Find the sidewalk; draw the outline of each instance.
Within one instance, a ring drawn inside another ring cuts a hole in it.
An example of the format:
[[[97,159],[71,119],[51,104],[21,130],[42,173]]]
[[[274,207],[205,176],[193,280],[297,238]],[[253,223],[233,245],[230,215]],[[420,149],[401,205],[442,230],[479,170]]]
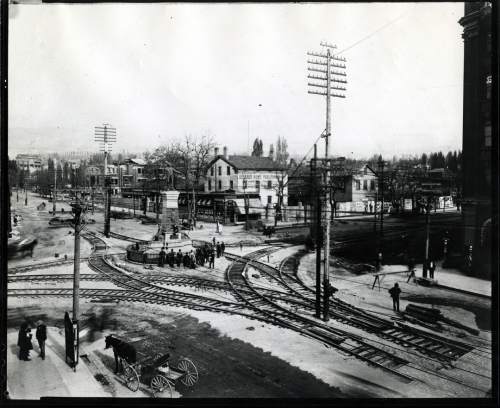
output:
[[[434,273],[434,277],[440,287],[450,288],[486,296],[491,297],[491,281],[465,275],[457,269],[443,269],[441,265],[437,265]],[[422,270],[422,264],[416,266],[417,276],[421,276]]]
[[[94,377],[85,363],[80,360],[75,372],[65,363],[65,342],[63,330],[57,328],[47,327],[48,337],[46,344],[46,356],[44,361],[38,355],[38,345],[36,338],[32,340],[34,348],[30,353],[31,361],[22,361],[18,359],[17,331],[9,331],[7,337],[8,348],[7,353],[7,388],[11,399],[39,399],[43,397],[109,397],[101,385]]]

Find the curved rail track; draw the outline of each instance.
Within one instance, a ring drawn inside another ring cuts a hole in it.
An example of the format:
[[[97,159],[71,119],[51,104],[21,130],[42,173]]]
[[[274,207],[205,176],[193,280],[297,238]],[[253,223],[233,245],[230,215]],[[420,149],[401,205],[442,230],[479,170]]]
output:
[[[407,383],[418,379],[397,369],[407,365],[413,368],[413,363],[369,343],[363,337],[328,325],[310,317],[314,304],[314,290],[299,280],[290,264],[291,257],[284,260],[278,269],[259,261],[257,259],[281,248],[270,247],[258,250],[243,257],[226,253],[225,257],[233,261],[226,271],[226,282],[198,278],[158,275],[144,275],[139,278],[124,271],[109,261],[102,250],[107,249],[106,243],[94,233],[86,232],[83,236],[93,244],[93,253],[88,259],[89,266],[98,274],[84,274],[80,277],[85,280],[109,280],[122,289],[80,289],[80,296],[101,301],[123,301],[162,304],[240,315],[293,330],[344,352],[390,373]],[[368,313],[334,298],[331,302],[332,317],[340,321],[374,333],[385,339],[435,357],[441,361],[451,361],[472,350],[472,346],[440,337],[408,327],[395,326],[393,322]],[[235,303],[177,291],[154,284],[156,283],[178,286],[195,286],[231,292],[237,298]],[[8,295],[38,297],[47,296],[72,297],[72,289],[8,289]],[[45,275],[10,276],[8,282],[62,280],[74,278],[71,274],[61,275]],[[252,284],[246,274],[249,267],[257,269],[276,289]],[[449,381],[460,382],[453,378],[444,376]],[[484,391],[464,383],[468,387]]]
[[[388,339],[405,347],[409,347],[443,362],[449,362],[456,359],[473,350],[471,345],[456,341],[407,326],[401,323],[395,323],[385,318],[379,317],[360,309],[338,299],[331,299],[330,306],[332,318],[347,324],[352,325],[377,334],[381,338]],[[294,257],[290,257],[283,260],[278,271],[266,265],[265,270],[271,274],[277,274],[284,284],[300,296],[312,303],[315,299],[315,291],[304,283],[296,276],[295,267],[289,264]]]
[[[465,382],[459,378],[427,370],[420,367],[420,363],[410,362],[372,344],[367,342],[365,338],[353,334],[318,322],[275,303],[261,294],[260,289],[253,287],[247,278],[246,268],[250,266],[267,275],[270,280],[280,281],[279,270],[256,260],[260,256],[264,255],[266,251],[257,251],[253,256],[239,257],[231,256],[235,260],[227,272],[227,279],[231,282],[245,283],[254,290],[253,296],[249,296],[239,293],[240,297],[248,304],[285,320],[285,323],[299,323],[299,327],[288,327],[299,331],[303,334],[321,341],[345,352],[372,365],[378,366],[406,380],[422,380],[406,373],[402,373],[399,368],[406,365],[411,369],[423,372],[485,393],[489,390]],[[436,351],[436,345],[452,352],[445,354],[446,360],[456,359],[474,348],[470,345],[458,342],[408,327],[397,327],[390,321],[390,329],[386,326],[382,337],[394,337],[388,335],[395,333],[394,338],[401,341],[389,340],[415,349],[417,347],[405,337],[403,342],[398,334],[405,336],[409,333],[412,338],[419,338],[420,350],[423,354],[430,355],[429,350]],[[388,324],[386,320],[365,312],[343,302],[339,302],[345,315],[347,311],[357,317],[356,325],[360,325],[359,320],[365,330],[377,333],[372,326],[380,326],[380,322]],[[457,368],[465,373],[491,380],[491,376],[461,368]],[[292,291],[289,282],[287,286],[281,281],[286,290],[296,295],[302,291],[297,290]],[[443,358],[430,359],[432,360],[442,362]],[[385,348],[393,346],[383,344]],[[310,298],[308,304],[313,304]],[[439,357],[443,356],[437,351]],[[275,310],[280,310],[279,315]],[[359,315],[365,319],[360,319]],[[372,340],[377,343],[382,343]]]

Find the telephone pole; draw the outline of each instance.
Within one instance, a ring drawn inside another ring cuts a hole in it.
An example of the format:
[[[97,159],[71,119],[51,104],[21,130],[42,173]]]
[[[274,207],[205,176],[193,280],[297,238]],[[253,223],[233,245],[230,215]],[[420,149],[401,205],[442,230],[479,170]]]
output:
[[[109,237],[110,227],[110,210],[111,204],[110,183],[107,176],[107,168],[108,154],[112,151],[111,144],[116,142],[116,128],[115,128],[108,124],[103,124],[103,126],[95,126],[95,141],[99,142],[100,151],[104,153],[104,186],[105,190],[104,199],[104,232],[106,237]]]
[[[330,220],[331,206],[329,198],[330,168],[328,161],[330,157],[330,149],[329,138],[331,135],[331,97],[336,97],[345,98],[343,92],[347,91],[343,85],[347,83],[345,69],[345,58],[332,55],[330,51],[338,47],[321,41],[320,45],[326,48],[326,53],[308,52],[307,55],[319,58],[321,59],[308,59],[309,71],[320,73],[324,75],[309,74],[307,78],[322,82],[309,82],[308,86],[322,89],[320,91],[308,90],[308,93],[312,94],[321,95],[326,97],[326,128],[322,135],[325,139],[325,161],[326,169],[323,183],[325,187],[325,208],[324,223],[325,227],[324,234],[324,263],[323,286],[324,297],[323,300],[323,321],[329,321],[329,289],[330,285],[329,278],[330,246]],[[331,85],[336,83],[341,85]]]
[[[82,219],[87,207],[77,197],[77,200],[71,204],[74,215],[75,226],[74,239],[74,268],[73,291],[73,311],[72,318],[74,338],[73,340],[74,350],[74,367],[75,371],[78,363],[79,355],[79,302],[80,278],[80,233],[82,229]]]
[[[56,159],[53,160],[54,172],[54,183],[53,202],[53,213],[55,217],[56,211],[56,190],[57,174]]]
[[[380,176],[379,182],[381,194],[380,198],[381,202],[380,219],[380,234],[379,253],[383,255],[383,244],[384,234],[383,230],[384,212],[384,171],[385,161],[382,160],[382,157],[380,157],[377,164],[378,166],[378,172]],[[377,256],[378,258],[378,253]]]
[[[315,231],[316,255],[316,302],[315,307],[316,313],[315,315],[318,319],[321,318],[321,250],[322,246],[321,215],[321,197],[319,189],[317,166],[317,145],[314,143],[314,158],[312,164],[311,162],[314,189],[316,193],[315,213],[314,217],[315,225],[314,233]]]

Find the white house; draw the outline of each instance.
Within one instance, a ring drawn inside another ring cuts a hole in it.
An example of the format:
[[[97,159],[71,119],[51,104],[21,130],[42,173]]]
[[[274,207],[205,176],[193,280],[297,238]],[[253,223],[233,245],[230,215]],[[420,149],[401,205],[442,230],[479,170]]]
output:
[[[269,157],[260,157],[237,155],[228,155],[226,146],[223,155],[218,155],[218,148],[215,149],[215,156],[208,165],[205,176],[204,192],[216,192],[231,191],[247,193],[259,193],[262,206],[278,204],[279,200],[280,192],[282,192],[282,205],[287,205],[288,201],[288,189],[287,185],[288,179],[286,168],[278,164]]]

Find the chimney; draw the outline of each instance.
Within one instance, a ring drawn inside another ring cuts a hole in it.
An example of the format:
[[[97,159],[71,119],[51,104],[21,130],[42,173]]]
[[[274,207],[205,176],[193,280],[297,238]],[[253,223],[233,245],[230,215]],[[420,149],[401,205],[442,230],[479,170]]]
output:
[[[215,147],[214,150],[214,156],[218,156],[219,152],[219,148],[217,147]]]
[[[224,146],[223,149],[223,154],[225,159],[228,159],[228,151],[227,146]]]

